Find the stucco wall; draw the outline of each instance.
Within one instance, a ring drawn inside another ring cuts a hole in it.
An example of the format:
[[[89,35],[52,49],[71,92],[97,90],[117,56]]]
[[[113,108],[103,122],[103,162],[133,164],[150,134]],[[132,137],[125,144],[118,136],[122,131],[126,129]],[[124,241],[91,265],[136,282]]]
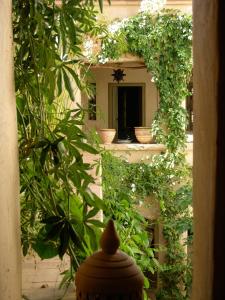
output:
[[[126,0],[128,1],[120,0],[115,0],[111,1],[111,5],[109,5],[107,1],[104,1],[104,4],[103,15],[112,20],[116,18],[122,18],[129,17],[138,13],[140,6],[140,0],[136,1],[137,0]],[[179,9],[185,12],[191,13],[192,11],[192,1],[190,0],[167,0],[165,7],[165,8],[174,9]]]
[[[93,121],[86,119],[85,124],[86,129],[95,128],[97,129],[102,128],[107,128],[109,123],[109,108],[108,104],[109,96],[109,83],[114,83],[112,75],[113,69],[109,68],[96,68],[92,70],[93,76],[93,80],[96,84],[96,91],[97,113],[97,120]],[[145,93],[145,106],[144,110],[145,118],[144,116],[146,126],[150,126],[152,122],[155,113],[157,109],[158,101],[158,94],[155,85],[151,80],[151,76],[146,69],[125,69],[124,71],[126,75],[122,83],[139,84],[146,84],[144,89]],[[87,106],[87,97],[83,95],[82,102],[85,108]]]

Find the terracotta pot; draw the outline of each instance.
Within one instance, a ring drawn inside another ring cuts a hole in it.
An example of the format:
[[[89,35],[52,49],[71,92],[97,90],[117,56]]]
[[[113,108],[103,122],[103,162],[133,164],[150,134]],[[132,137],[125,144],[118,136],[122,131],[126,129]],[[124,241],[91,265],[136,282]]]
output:
[[[152,140],[152,136],[150,127],[135,127],[135,135],[139,143],[146,144],[151,142]]]
[[[99,132],[100,137],[103,143],[106,144],[111,144],[114,139],[114,138],[116,134],[116,130],[114,129],[100,129]]]

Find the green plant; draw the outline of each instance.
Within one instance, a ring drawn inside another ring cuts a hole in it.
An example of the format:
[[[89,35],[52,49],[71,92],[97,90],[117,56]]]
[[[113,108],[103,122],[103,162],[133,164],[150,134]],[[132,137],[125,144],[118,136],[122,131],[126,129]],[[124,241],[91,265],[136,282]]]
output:
[[[106,207],[98,197],[89,191],[88,186],[93,180],[87,173],[92,166],[84,162],[82,154],[84,150],[96,155],[97,151],[86,143],[86,137],[81,129],[84,111],[80,108],[72,111],[62,105],[66,97],[72,100],[76,100],[74,89],[78,88],[86,91],[87,87],[79,72],[82,67],[82,76],[86,74],[80,45],[85,35],[95,36],[103,26],[96,25],[93,1],[63,0],[61,6],[57,6],[54,0],[44,0],[40,1],[30,0],[23,1],[13,0],[13,25],[15,49],[15,74],[18,118],[21,185],[21,196],[22,238],[24,255],[30,246],[43,258],[69,253],[71,260],[71,271],[65,274],[65,278],[70,278],[82,259],[96,249],[99,233],[102,223],[92,219],[102,207],[108,217],[113,216],[120,220],[118,228],[122,237],[122,247],[136,258],[143,270],[155,270],[157,266],[153,253],[145,249],[149,242],[148,237],[143,231],[147,225],[145,221],[134,209],[134,196],[132,189],[133,177],[129,177],[132,172],[141,166],[132,166],[127,175],[127,184],[121,186],[124,190],[118,190],[120,182],[113,183],[114,178],[109,178],[116,191],[105,189]],[[184,253],[179,242],[182,231],[190,228],[191,220],[187,203],[188,180],[188,169],[185,163],[185,128],[186,114],[180,103],[188,93],[187,86],[191,71],[191,18],[178,12],[166,11],[155,15],[139,14],[123,22],[122,26],[110,33],[110,37],[115,41],[112,48],[105,33],[102,38],[103,49],[97,56],[103,62],[110,58],[115,59],[127,51],[142,56],[160,93],[160,105],[153,126],[157,141],[166,144],[167,151],[153,160],[150,169],[146,168],[145,176],[141,173],[133,173],[136,177],[137,196],[153,193],[159,201],[161,209],[161,221],[164,226],[164,233],[167,239],[167,263],[162,269],[163,284],[160,293],[161,299],[187,299],[190,286],[190,265],[184,261]],[[128,225],[123,215],[125,208],[127,212]],[[122,231],[131,237],[129,244]],[[185,291],[180,290],[181,285],[185,285]]]
[[[21,214],[22,248],[25,256],[31,247],[42,258],[48,258],[58,255],[62,258],[65,253],[69,254],[71,259],[71,270],[76,270],[80,262],[88,255],[97,249],[100,229],[103,225],[100,221],[92,220],[98,211],[104,207],[102,200],[89,190],[89,185],[94,180],[89,174],[89,170],[93,167],[85,162],[83,156],[85,152],[95,154],[99,152],[86,143],[86,137],[81,128],[85,111],[77,105],[77,109],[70,110],[69,101],[76,101],[75,89],[81,89],[85,92],[87,88],[85,78],[87,71],[84,64],[81,49],[82,40],[87,32],[94,36],[98,31],[95,18],[96,14],[93,1],[63,0],[60,6],[56,4],[54,0],[25,0],[21,1],[13,0],[13,25],[15,56],[15,79],[18,121],[20,177],[21,187]],[[80,71],[82,67],[83,72],[81,77]],[[73,272],[69,273],[73,276]]]
[[[129,52],[143,58],[146,66],[151,75],[151,79],[155,84],[158,90],[160,98],[160,105],[153,122],[152,129],[157,142],[166,145],[166,152],[155,157],[149,166],[141,165],[132,166],[130,181],[134,183],[139,195],[154,194],[160,204],[161,212],[160,222],[164,225],[164,235],[167,241],[167,261],[160,273],[162,281],[162,286],[158,298],[163,299],[188,299],[190,295],[191,281],[191,263],[179,241],[184,230],[192,231],[191,198],[190,189],[191,191],[190,169],[185,160],[186,126],[187,118],[186,111],[182,106],[182,102],[189,93],[188,89],[192,68],[192,22],[191,17],[178,11],[164,10],[154,14],[140,13],[128,19],[114,21],[112,25],[106,27],[109,33],[101,37],[102,48],[98,56],[99,62],[103,63],[110,59],[118,59],[122,54]],[[140,167],[144,170],[143,174],[137,171]],[[188,199],[187,203],[181,199]],[[108,44],[108,35],[111,40]]]
[[[104,151],[102,155],[103,194],[106,207],[105,206],[104,214],[106,218],[111,217],[117,221],[117,226],[121,239],[121,248],[135,259],[137,263],[145,274],[151,273],[160,272],[163,286],[158,295],[159,299],[171,299],[175,294],[177,299],[184,298],[189,296],[191,283],[191,252],[186,253],[185,248],[191,246],[192,228],[192,213],[191,209],[192,201],[192,197],[190,179],[190,175],[187,169],[182,168],[178,169],[174,173],[174,167],[169,164],[165,165],[164,155],[157,155],[147,162],[133,163],[128,163],[124,159],[115,157],[110,152]],[[164,229],[164,236],[169,243],[164,247],[167,252],[167,262],[159,266],[155,257],[155,252],[161,251],[159,245],[151,245],[151,236],[149,235],[148,226],[159,223],[163,223]],[[145,197],[150,195],[155,197],[159,201],[161,210],[161,215],[158,220],[152,220],[147,222],[137,209],[138,205],[145,205],[144,201]],[[188,232],[189,234],[188,240],[185,237],[181,243],[181,236]],[[183,285],[181,294],[181,285]]]
[[[149,288],[149,280],[147,276],[149,273],[153,274],[159,270],[159,265],[154,253],[158,250],[151,244],[153,238],[150,231],[148,229],[151,224],[138,212],[136,207],[137,201],[137,195],[132,188],[134,182],[130,180],[132,165],[121,159],[114,156],[109,151],[104,151],[102,154],[102,168],[103,190],[103,194],[105,207],[103,211],[106,219],[111,218],[115,220],[121,243],[120,248],[129,255],[134,258],[136,262],[146,276],[145,281],[145,288]]]

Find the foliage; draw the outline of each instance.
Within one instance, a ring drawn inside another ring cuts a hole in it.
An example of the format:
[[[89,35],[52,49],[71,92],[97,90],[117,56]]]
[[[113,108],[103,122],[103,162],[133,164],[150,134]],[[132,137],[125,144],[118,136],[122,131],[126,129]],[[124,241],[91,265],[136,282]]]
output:
[[[188,89],[192,68],[192,24],[191,17],[175,10],[163,10],[154,14],[144,12],[128,19],[117,20],[106,27],[106,33],[101,36],[101,50],[97,57],[100,63],[104,63],[111,59],[117,59],[127,52],[142,57],[148,70],[151,74],[151,80],[156,84],[160,98],[160,105],[153,122],[152,129],[157,143],[163,143],[166,147],[166,152],[154,158],[150,166],[140,165],[132,166],[133,170],[131,174],[129,184],[134,183],[139,194],[145,195],[153,193],[160,203],[161,213],[160,221],[164,227],[164,235],[167,241],[167,262],[161,270],[162,288],[159,293],[159,299],[188,299],[190,294],[191,278],[191,264],[185,253],[180,241],[182,233],[187,230],[191,230],[192,219],[190,211],[191,201],[190,193],[191,187],[189,168],[185,162],[186,125],[187,119],[186,111],[182,106],[182,102],[189,93]],[[145,172],[139,172],[140,166]]]
[[[114,157],[111,153],[104,151],[102,155],[103,181],[103,191],[106,208],[104,213],[107,218],[112,217],[118,221],[118,230],[120,234],[122,242],[122,249],[134,258],[145,274],[153,273],[156,271],[160,272],[163,283],[163,288],[158,295],[159,299],[171,299],[171,293],[176,295],[177,299],[187,299],[180,292],[180,284],[184,283],[183,294],[188,296],[191,282],[191,263],[190,256],[186,257],[185,248],[191,246],[191,239],[193,231],[192,226],[192,197],[190,181],[190,176],[188,168],[176,168],[176,172],[174,172],[174,167],[169,164],[165,165],[164,155],[156,155],[152,158],[149,157],[145,158],[145,162],[135,163],[129,163],[122,158]],[[157,221],[164,224],[164,236],[169,243],[166,247],[167,255],[167,264],[159,266],[156,262],[155,255],[158,245],[152,245],[151,248],[145,248],[149,242],[151,246],[151,237],[147,234],[149,225],[157,225]],[[161,211],[161,217],[157,220],[146,221],[138,212],[137,208],[141,205],[146,206],[145,201],[146,196],[152,196],[159,200]],[[181,236],[188,232],[189,238],[184,238],[181,243]],[[138,235],[141,239],[135,239]]]
[[[93,222],[93,218],[103,206],[102,200],[89,190],[89,185],[94,180],[89,174],[92,165],[85,163],[83,154],[87,152],[94,155],[98,153],[95,149],[86,142],[86,137],[81,128],[83,123],[84,111],[78,106],[74,109],[70,109],[70,100],[76,101],[75,88],[86,90],[85,80],[80,76],[79,71],[82,66],[85,76],[86,72],[80,47],[85,33],[95,35],[98,31],[95,19],[96,13],[94,9],[93,1],[63,0],[60,6],[56,5],[54,0],[25,0],[21,1],[13,0],[13,25],[15,56],[15,76],[18,120],[19,138],[19,152],[21,191],[21,223],[23,252],[25,256],[30,248],[34,249],[41,258],[48,258],[58,255],[62,258],[65,253],[70,255],[72,264],[71,268],[76,270],[82,260],[96,250],[102,222]]]
[[[100,54],[98,56],[99,62],[103,63],[110,59],[117,59],[125,53],[128,52],[141,56],[144,60],[148,71],[151,72],[152,78],[158,89],[160,97],[160,107],[154,120],[153,127],[157,142],[164,143],[171,151],[175,151],[184,146],[185,138],[186,110],[181,107],[181,103],[189,93],[187,87],[190,79],[192,67],[191,55],[192,35],[192,30],[191,17],[172,10],[166,10],[154,15],[146,13],[139,14],[129,19],[117,20],[112,24],[108,25],[107,30],[102,39],[102,46]]]
[[[132,172],[136,168],[133,165],[112,155],[110,152],[104,151],[102,153],[102,171],[103,189],[105,209],[104,210],[104,215],[106,219],[113,218],[116,222],[117,228],[120,238],[121,243],[120,248],[129,255],[134,258],[136,262],[144,273],[148,277],[149,273],[153,274],[160,269],[157,259],[155,257],[156,248],[152,244],[153,236],[149,229],[154,224],[149,223],[137,210],[138,201],[137,200],[137,194],[132,188],[133,184],[131,180]],[[146,277],[145,280],[145,287],[149,288],[148,278]]]
[[[81,76],[86,75],[81,48],[82,39],[85,34],[92,37],[99,33],[100,26],[96,25],[93,1],[63,0],[61,6],[57,6],[54,0],[13,0],[13,24],[15,51],[15,73],[18,119],[21,184],[21,198],[22,238],[24,255],[31,246],[43,259],[58,255],[62,257],[66,252],[70,255],[72,264],[71,271],[75,270],[84,257],[96,249],[101,223],[92,219],[102,207],[107,215],[116,217],[121,221],[118,226],[122,239],[122,248],[136,258],[143,270],[156,269],[156,262],[151,248],[147,248],[149,241],[144,229],[148,226],[145,221],[136,211],[133,206],[134,196],[129,189],[134,177],[138,196],[153,193],[160,203],[165,236],[168,242],[167,249],[167,263],[162,270],[163,285],[160,293],[161,299],[188,299],[189,266],[184,260],[184,254],[179,242],[181,233],[190,227],[188,188],[186,178],[188,171],[184,161],[185,131],[186,114],[180,104],[187,94],[187,84],[191,71],[191,18],[178,12],[166,11],[155,15],[141,14],[110,27],[112,31],[107,33],[107,27],[101,34],[102,51],[98,56],[99,62],[103,63],[109,59],[115,59],[128,51],[142,57],[158,88],[161,102],[153,126],[157,141],[165,144],[167,148],[165,154],[156,157],[149,168],[143,166],[145,172],[136,172],[140,166],[132,165],[127,175],[127,190],[123,184],[122,189],[113,191],[106,188],[104,196],[113,199],[104,207],[103,202],[87,188],[94,179],[87,174],[91,167],[83,161],[83,151],[96,154],[96,150],[86,142],[86,137],[80,128],[83,123],[84,112],[80,107],[70,110],[61,104],[67,99],[76,101],[75,89],[88,89]],[[72,272],[65,273],[65,278],[72,276]],[[181,292],[180,286],[184,285],[186,291]],[[82,75],[78,72],[82,67],[83,71]],[[128,215],[123,215],[126,208]],[[131,237],[128,243],[127,236]]]

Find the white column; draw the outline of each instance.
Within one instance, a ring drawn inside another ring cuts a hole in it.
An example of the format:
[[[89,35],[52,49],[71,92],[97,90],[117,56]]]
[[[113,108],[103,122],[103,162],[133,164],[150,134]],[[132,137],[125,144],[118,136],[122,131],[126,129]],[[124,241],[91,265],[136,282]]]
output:
[[[0,300],[21,300],[21,260],[19,212],[19,187],[18,164],[17,136],[16,113],[15,94],[14,89],[12,45],[12,28],[11,19],[12,15],[11,10],[12,8],[10,0],[0,0]]]

